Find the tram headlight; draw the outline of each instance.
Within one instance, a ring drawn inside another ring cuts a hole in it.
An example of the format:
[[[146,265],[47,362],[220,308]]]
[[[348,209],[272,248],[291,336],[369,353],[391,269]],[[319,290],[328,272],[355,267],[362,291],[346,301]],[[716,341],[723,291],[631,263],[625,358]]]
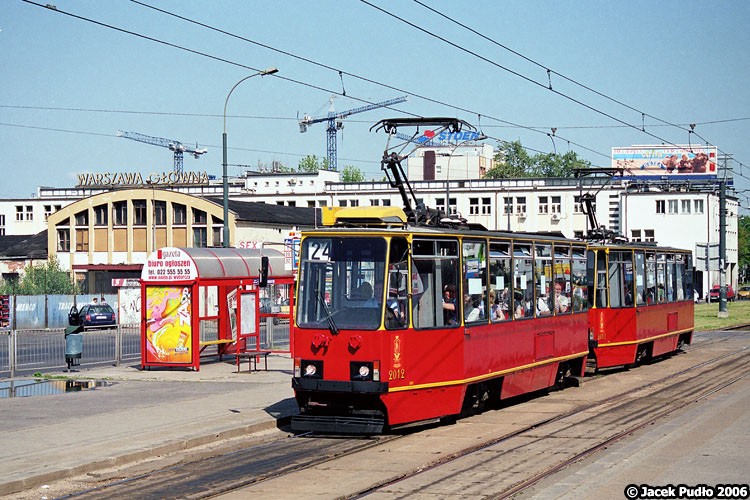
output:
[[[306,360],[302,359],[300,362],[300,370],[302,378],[306,378],[323,379],[323,360]],[[296,371],[295,374],[296,377]]]
[[[359,373],[360,377],[364,378],[368,378],[370,374],[370,368],[366,365],[362,365],[359,369]]]
[[[379,381],[380,377],[379,372],[379,361],[350,361],[350,380],[355,381]]]

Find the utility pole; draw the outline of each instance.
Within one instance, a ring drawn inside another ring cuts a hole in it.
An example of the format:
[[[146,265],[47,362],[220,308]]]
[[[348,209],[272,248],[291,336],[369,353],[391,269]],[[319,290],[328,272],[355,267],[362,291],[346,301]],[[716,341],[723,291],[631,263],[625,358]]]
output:
[[[727,158],[725,154],[724,161],[724,178],[720,181],[719,230],[719,264],[720,282],[719,309],[717,317],[722,318],[728,318],[727,301],[726,264],[727,260],[726,249],[726,196]]]

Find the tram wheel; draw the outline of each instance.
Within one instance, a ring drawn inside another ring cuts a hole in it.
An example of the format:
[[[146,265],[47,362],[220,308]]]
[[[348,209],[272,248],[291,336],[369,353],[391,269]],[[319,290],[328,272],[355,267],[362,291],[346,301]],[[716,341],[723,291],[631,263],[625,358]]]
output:
[[[559,365],[557,373],[555,382],[555,386],[560,389],[566,387],[566,381],[572,374],[570,367],[567,363],[563,363]]]

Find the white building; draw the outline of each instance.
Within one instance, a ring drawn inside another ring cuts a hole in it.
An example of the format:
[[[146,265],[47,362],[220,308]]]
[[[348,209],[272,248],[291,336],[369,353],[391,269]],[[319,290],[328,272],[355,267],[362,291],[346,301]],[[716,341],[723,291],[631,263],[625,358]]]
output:
[[[480,172],[491,164],[491,147],[472,145],[465,146],[470,153],[465,160],[449,156],[464,146],[442,146],[423,149],[420,153],[435,151],[434,179],[425,181],[424,153],[419,155],[407,166],[415,195],[428,206],[445,210],[446,198],[450,198],[450,210],[491,230],[504,230],[540,233],[559,233],[567,237],[583,237],[590,223],[581,206],[580,197],[583,193],[595,194],[595,214],[598,224],[621,233],[634,241],[653,241],[660,245],[697,251],[696,245],[702,243],[718,244],[718,193],[692,189],[689,181],[655,180],[644,182],[615,177],[496,179],[479,179]],[[231,200],[259,202],[275,205],[306,207],[402,206],[403,202],[398,191],[385,182],[340,183],[339,172],[321,171],[316,173],[247,173],[244,177],[231,179],[229,193]],[[53,212],[83,197],[128,186],[104,186],[98,189],[88,186],[73,188],[39,188],[39,198],[0,200],[0,228],[8,235],[35,234],[46,229],[46,218]],[[738,271],[737,222],[739,205],[735,198],[727,197],[727,282],[736,288]],[[168,188],[193,196],[220,198],[222,193],[221,181],[212,181],[204,185],[174,186]],[[710,286],[719,283],[718,272],[706,272],[696,260],[703,298]],[[256,244],[259,236],[250,233],[237,236],[247,244]]]

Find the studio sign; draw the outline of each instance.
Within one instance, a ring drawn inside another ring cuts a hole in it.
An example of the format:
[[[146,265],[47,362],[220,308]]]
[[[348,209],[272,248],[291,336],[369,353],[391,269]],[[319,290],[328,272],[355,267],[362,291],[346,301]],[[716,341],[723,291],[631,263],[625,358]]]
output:
[[[196,172],[173,172],[152,173],[147,176],[145,180],[140,173],[94,173],[78,174],[78,186],[114,186],[137,185],[149,184],[153,185],[208,184],[209,180],[207,172],[198,173]]]

